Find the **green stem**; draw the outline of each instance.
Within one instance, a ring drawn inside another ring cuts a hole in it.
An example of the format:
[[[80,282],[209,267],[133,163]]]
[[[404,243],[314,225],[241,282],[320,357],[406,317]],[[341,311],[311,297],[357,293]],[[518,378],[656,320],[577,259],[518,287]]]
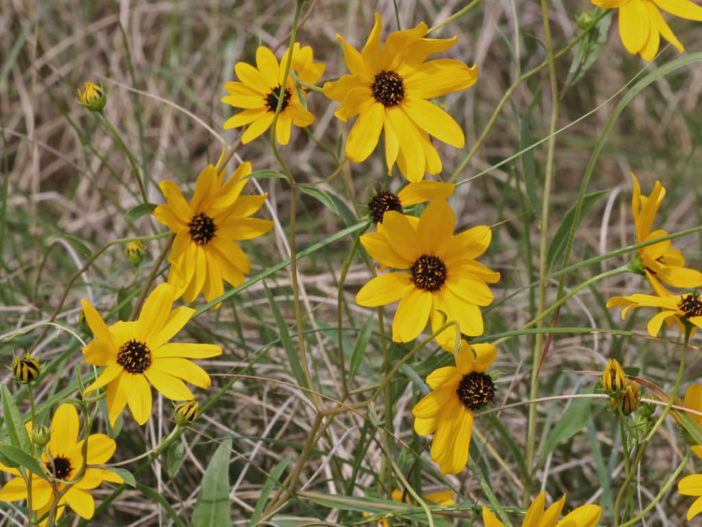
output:
[[[549,22],[547,0],[541,0],[542,14],[545,36],[551,95],[551,118],[547,151],[540,232],[539,279],[540,277],[538,304],[537,312],[541,314],[545,310],[546,300],[546,289],[548,282],[544,279],[548,272],[547,263],[549,211],[553,172],[559,99],[554,55]],[[536,405],[529,405],[526,453],[526,465],[527,471],[523,497],[524,506],[528,506],[530,499],[533,463],[535,449],[536,427]],[[538,395],[539,381],[538,376],[542,358],[543,334],[537,334],[535,340],[532,356],[532,366],[530,384],[530,399],[536,399]],[[536,318],[538,327],[543,327],[543,318]]]
[[[478,464],[476,464],[470,457],[468,460],[468,467],[470,471],[477,479],[490,504],[492,509],[497,515],[503,523],[505,527],[513,527],[508,517],[496,497],[490,485]]]
[[[141,196],[144,204],[148,205],[148,200],[142,177],[138,168],[135,160],[129,149],[118,132],[104,113],[105,112],[99,112],[99,114],[114,136],[122,149],[127,155],[129,162],[138,184]]]
[[[466,13],[472,9],[478,4],[480,0],[473,0],[469,4],[438,24],[428,29],[427,34],[431,33],[452,22]]]
[[[165,245],[160,254],[154,263],[151,271],[133,307],[129,320],[135,320],[148,294],[151,285],[159,272],[159,269],[163,261],[168,253],[175,238],[175,234],[171,233]]]

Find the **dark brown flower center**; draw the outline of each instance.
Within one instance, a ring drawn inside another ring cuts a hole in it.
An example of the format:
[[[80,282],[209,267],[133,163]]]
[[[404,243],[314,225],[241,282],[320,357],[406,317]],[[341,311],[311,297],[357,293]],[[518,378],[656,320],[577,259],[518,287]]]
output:
[[[405,96],[404,84],[402,78],[396,72],[392,71],[383,70],[376,74],[371,88],[373,96],[375,99],[386,107],[396,106],[401,103]]]
[[[277,85],[265,98],[265,103],[267,108],[269,112],[275,112],[278,105],[278,102],[281,91],[281,86]],[[283,95],[283,100],[281,108],[281,112],[285,110],[290,100],[292,94],[290,90],[286,88]]]
[[[117,359],[117,363],[127,372],[135,374],[142,373],[150,367],[152,361],[151,352],[145,343],[135,340],[129,340],[119,348]]]
[[[485,406],[494,400],[495,392],[494,384],[490,375],[480,372],[470,372],[464,376],[459,385],[456,392],[461,402],[470,410],[475,411]]]
[[[371,199],[369,206],[369,210],[372,220],[377,223],[381,223],[385,212],[390,211],[396,211],[402,213],[403,211],[399,198],[394,194],[387,192],[380,192]]]
[[[432,292],[439,290],[446,280],[447,274],[447,267],[437,256],[421,255],[410,268],[412,280],[417,288],[426,290]]]
[[[689,293],[690,294],[683,295],[677,307],[686,314],[684,315],[689,318],[692,317],[702,316],[702,302],[699,296]]]
[[[214,238],[217,227],[212,218],[202,213],[200,213],[193,217],[188,225],[191,238],[197,245],[206,245]]]
[[[72,467],[69,459],[63,456],[56,456],[53,460],[53,464],[51,461],[47,461],[45,464],[46,469],[56,478],[62,480],[67,481],[71,473]]]

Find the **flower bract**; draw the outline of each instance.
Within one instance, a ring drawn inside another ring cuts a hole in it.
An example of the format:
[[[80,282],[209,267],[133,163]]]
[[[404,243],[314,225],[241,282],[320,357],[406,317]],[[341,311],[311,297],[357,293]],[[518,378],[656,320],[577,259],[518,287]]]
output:
[[[314,122],[314,115],[305,108],[299,98],[292,74],[288,74],[285,90],[281,90],[289,54],[288,49],[279,63],[272,51],[268,47],[260,46],[256,52],[256,67],[244,62],[239,62],[234,66],[239,81],[226,82],[225,88],[229,95],[222,98],[222,102],[243,110],[229,119],[223,124],[225,129],[248,126],[241,139],[244,145],[264,133],[272,125],[279,98],[283,97],[281,108],[276,125],[276,139],[279,144],[288,145],[292,125],[305,128]],[[310,46],[300,47],[299,43],[294,43],[291,70],[303,83],[314,84],[319,80],[325,69],[325,63],[313,63],[313,52]]]
[[[174,287],[176,298],[182,296],[186,303],[192,302],[202,291],[208,302],[222,295],[224,291],[223,280],[236,287],[245,281],[244,275],[250,271],[250,260],[235,241],[255,238],[269,231],[273,225],[271,221],[249,217],[261,208],[267,195],[240,195],[252,170],[250,163],[246,162],[239,166],[230,179],[224,183],[224,174],[210,164],[198,175],[193,196],[189,204],[185,199],[175,183],[163,180],[159,185],[167,200],[166,204],[156,207],[153,215],[176,235],[168,260],[171,265],[168,282]]]
[[[116,449],[116,442],[104,434],[91,434],[87,439],[87,457],[83,457],[84,440],[79,440],[80,422],[77,410],[72,404],[62,404],[56,409],[51,422],[51,436],[38,462],[46,472],[45,478],[32,474],[31,479],[32,508],[41,517],[48,512],[56,498],[51,482],[54,480],[58,493],[69,487],[60,497],[57,505],[57,514],[61,515],[66,504],[82,518],[89,519],[94,516],[95,501],[89,491],[101,485],[103,481],[123,483],[122,477],[111,471],[93,466],[106,463],[112,456]],[[0,489],[0,501],[12,502],[27,499],[28,495],[27,485],[17,469],[0,465],[0,469],[18,477],[12,479]],[[85,470],[80,476],[80,472],[85,464]]]
[[[424,22],[409,30],[392,32],[381,47],[380,36],[382,26],[381,17],[376,12],[374,26],[362,51],[358,51],[337,35],[344,48],[345,61],[350,73],[341,77],[338,81],[325,83],[324,92],[326,96],[341,103],[335,114],[342,122],[358,116],[349,134],[345,153],[352,162],[362,162],[372,153],[378,143],[381,131],[385,134],[385,154],[387,166],[390,171],[396,162],[401,171],[409,181],[422,180],[425,173],[438,174],[443,167],[437,152],[429,139],[429,135],[454,147],[463,148],[465,140],[463,131],[453,118],[442,109],[427,100],[465,89],[473,85],[478,79],[477,69],[454,59],[425,60],[431,55],[445,51],[456,43],[457,37],[449,39],[425,39],[428,28]]]
[[[108,327],[93,306],[86,300],[81,300],[87,321],[95,337],[83,350],[84,358],[88,364],[105,367],[95,381],[85,390],[86,394],[107,385],[106,400],[109,420],[113,427],[126,404],[140,426],[150,418],[152,406],[151,385],[168,399],[180,401],[193,399],[193,394],[183,381],[202,388],[210,387],[211,381],[208,373],[189,359],[203,359],[220,355],[222,351],[219,345],[169,342],[186,324],[196,311],[187,307],[171,308],[175,298],[174,289],[168,284],[161,284],[147,297],[138,320],[127,322],[120,321]]]
[[[682,18],[698,21],[702,21],[702,6],[697,5],[689,0],[592,0],[592,3],[603,9],[618,9],[619,21],[619,32],[622,43],[630,54],[640,54],[642,58],[649,61],[653,59],[658,51],[661,37],[673,44],[680,53],[684,48],[660,13],[663,10]]]
[[[590,504],[576,508],[559,521],[560,515],[565,503],[565,494],[561,499],[545,509],[545,492],[542,491],[532,502],[521,525],[523,527],[597,527],[601,514],[601,507]],[[484,527],[504,527],[503,523],[488,508],[482,507]]]
[[[472,336],[481,335],[484,329],[482,314],[479,306],[488,306],[495,298],[486,283],[496,283],[501,276],[475,260],[489,247],[492,232],[488,226],[478,226],[454,235],[455,215],[445,200],[437,200],[428,205],[418,220],[391,210],[385,213],[381,230],[360,236],[361,242],[370,255],[384,266],[400,270],[379,275],[363,286],[355,298],[358,304],[369,307],[379,306],[400,301],[393,322],[392,339],[397,342],[409,342],[421,333],[430,318],[433,331],[438,331],[447,320],[459,323],[461,333]],[[455,325],[445,329],[439,336],[439,343],[447,349],[453,350],[456,333]]]
[[[426,382],[432,390],[417,403],[411,412],[415,418],[414,428],[417,435],[427,435],[434,434],[431,450],[431,459],[437,463],[442,474],[458,474],[467,464],[474,417],[473,412],[489,404],[494,399],[494,385],[491,377],[485,372],[495,359],[497,350],[492,344],[477,344],[472,347],[464,341],[455,356],[455,366],[447,366],[435,370],[427,377]]]

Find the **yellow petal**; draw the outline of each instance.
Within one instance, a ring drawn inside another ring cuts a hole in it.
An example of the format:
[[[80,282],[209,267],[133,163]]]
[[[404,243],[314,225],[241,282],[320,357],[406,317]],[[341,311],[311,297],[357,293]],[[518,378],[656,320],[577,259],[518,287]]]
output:
[[[177,401],[190,400],[194,397],[189,388],[179,379],[162,371],[157,367],[152,367],[145,372],[146,377],[156,390],[163,394],[166,398]],[[154,365],[155,366],[160,362],[157,358]]]
[[[165,180],[158,184],[167,201],[167,206],[170,211],[177,219],[182,224],[186,224],[191,220],[192,214],[190,207],[176,184],[167,180]]]
[[[445,200],[437,200],[429,204],[422,213],[417,230],[417,234],[421,248],[422,253],[426,254],[435,255],[438,250],[440,245],[451,239],[453,232],[455,221],[455,214],[451,208]]]
[[[235,64],[235,72],[240,81],[247,86],[262,93],[267,93],[276,87],[278,83],[276,78],[271,84],[265,76],[250,64],[243,62],[239,62]]]
[[[413,286],[410,280],[410,276],[406,273],[395,272],[383,274],[374,278],[361,288],[357,294],[356,298],[356,302],[360,305],[367,307],[376,307],[392,303],[401,299]]]
[[[92,305],[85,299],[81,299],[81,302],[88,325],[96,338],[106,343],[114,345],[112,336],[102,318]]]
[[[651,0],[660,8],[676,16],[691,20],[702,21],[702,6],[696,4],[688,0]]]
[[[644,46],[648,37],[650,29],[650,20],[644,4],[641,0],[632,0],[619,8],[619,25],[620,37],[624,46],[630,54],[638,54]]]
[[[151,388],[145,377],[140,374],[125,374],[120,376],[122,383],[122,387],[126,395],[126,399],[133,416],[139,425],[143,425],[151,417],[152,401]]]
[[[95,381],[85,390],[84,394],[86,394],[109,384],[115,379],[124,371],[121,365],[114,362],[109,365],[103,370]]]
[[[292,125],[292,120],[290,116],[289,112],[282,112],[278,115],[278,119],[276,123],[276,139],[279,144],[283,145],[287,145],[289,142]]]
[[[236,114],[227,120],[223,125],[224,130],[240,127],[247,125],[269,114],[271,115],[271,122],[272,120],[272,116],[266,107],[262,106],[263,102],[262,102],[260,107],[245,110]]]
[[[26,483],[23,479],[18,477],[10,480],[0,490],[0,501],[9,502],[17,501],[26,499],[28,495]]]
[[[382,21],[380,15],[376,12],[374,15],[374,25],[364,46],[361,53],[363,61],[368,65],[368,69],[372,72],[379,71],[381,68],[381,52],[380,35],[382,28]]]
[[[385,109],[383,105],[374,101],[368,100],[361,109],[360,114],[356,122],[350,131],[346,145],[346,154],[351,161],[359,163],[365,160],[373,151],[377,145],[385,116]]]
[[[702,474],[695,474],[683,477],[678,483],[678,492],[684,495],[693,496],[702,496]]]
[[[177,357],[193,359],[200,359],[211,358],[222,354],[222,347],[212,344],[190,343],[168,343],[153,351],[153,358],[162,358]]]
[[[393,320],[393,335],[392,340],[396,342],[408,342],[414,339],[422,332],[426,325],[430,314],[432,303],[432,295],[427,291],[411,287],[406,295],[404,295],[399,304]]]
[[[211,385],[211,381],[210,377],[205,370],[190,360],[183,358],[159,358],[154,360],[152,368],[169,375],[181,378],[187,382],[201,388],[206,388]],[[180,400],[189,399],[188,397],[181,397]]]
[[[423,248],[417,234],[408,217],[395,211],[388,211],[384,214],[382,230],[392,250],[403,259],[407,263],[405,268],[409,268],[423,253]]]
[[[71,508],[75,512],[84,519],[91,519],[94,513],[95,505],[92,495],[88,492],[79,488],[71,487],[66,492],[61,501],[67,503]]]
[[[689,521],[701,512],[702,512],[702,497],[699,497],[688,510],[687,515],[687,520]]]
[[[490,510],[483,506],[482,510],[484,527],[504,527],[504,525]]]
[[[545,503],[545,493],[543,490],[533,501],[528,510],[522,524],[522,527],[541,527],[541,519],[543,515]]]
[[[140,341],[145,343],[150,335],[155,333],[161,331],[165,323],[169,318],[174,300],[173,289],[169,284],[165,283],[159,285],[150,293],[145,302],[139,315],[136,338]]]
[[[465,64],[455,59],[437,59],[418,65],[405,80],[407,95],[413,98],[430,99],[439,97],[449,93],[469,88],[478,80],[477,66],[469,67]]]
[[[112,456],[116,449],[116,441],[105,434],[92,434],[88,437],[87,454],[87,463],[91,465],[106,463]]]
[[[484,330],[483,318],[479,308],[475,305],[467,302],[454,294],[449,289],[445,288],[440,292],[445,306],[447,319],[457,321],[460,327],[460,331],[465,335],[472,336],[481,336]]]
[[[258,46],[256,53],[256,65],[258,70],[268,86],[275,88],[279,82],[279,66],[278,61],[272,51],[268,48],[264,46]]]
[[[557,525],[561,527],[564,522],[573,522],[576,527],[597,527],[601,514],[602,510],[600,506],[592,504],[588,504],[577,508],[565,516],[563,520]]]
[[[122,381],[126,375],[120,375],[115,380],[115,382],[108,385],[106,395],[106,402],[110,424],[114,428],[117,420],[121,413],[127,403],[125,388]]]
[[[384,232],[374,232],[361,235],[360,240],[364,248],[372,258],[386,266],[398,269],[408,269],[413,262],[408,261],[394,251],[387,238]]]
[[[274,112],[265,111],[254,121],[249,126],[243,134],[241,138],[243,144],[247,144],[264,133],[271,125],[274,118]]]
[[[429,201],[443,199],[448,199],[453,193],[455,186],[453,183],[447,183],[436,181],[425,180],[417,182],[410,183],[403,188],[397,195],[400,201],[403,206],[408,206]]]
[[[565,503],[566,495],[565,497],[565,493],[560,500],[554,503],[545,510],[541,521],[543,526],[555,526],[558,519]]]
[[[405,177],[410,181],[419,181],[423,179],[426,165],[421,137],[422,131],[418,129],[412,120],[406,115],[401,106],[389,108],[386,113],[386,117],[390,120],[392,127],[398,138],[399,143],[398,166]]]
[[[424,130],[437,139],[452,146],[459,148],[463,147],[465,143],[465,138],[462,130],[458,124],[447,112],[435,105],[429,102],[419,98],[411,98],[407,97],[402,105],[405,111],[418,127]]]
[[[457,368],[453,366],[448,366],[444,367],[438,368],[428,375],[425,382],[434,390],[436,390],[453,379],[457,377]]]
[[[169,313],[169,317],[158,332],[149,336],[146,343],[152,352],[160,347],[176,335],[187,323],[194,314],[196,310],[182,306]]]
[[[71,404],[64,403],[56,410],[51,421],[51,438],[48,444],[49,452],[55,457],[69,452],[77,442],[80,429],[80,423],[78,413],[75,406]]]

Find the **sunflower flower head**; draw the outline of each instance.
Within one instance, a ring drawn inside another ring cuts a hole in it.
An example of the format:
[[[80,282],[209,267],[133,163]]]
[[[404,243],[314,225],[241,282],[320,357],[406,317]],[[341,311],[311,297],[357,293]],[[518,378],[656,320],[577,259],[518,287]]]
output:
[[[473,412],[482,409],[493,401],[495,396],[495,387],[491,376],[485,372],[495,359],[497,350],[492,344],[478,344],[471,346],[463,341],[455,357],[455,366],[442,367],[434,371],[425,379],[432,391],[418,402],[411,412],[415,418],[414,428],[417,435],[427,435],[434,434],[431,450],[431,459],[437,463],[442,474],[457,474],[464,468],[468,459],[473,422]]]
[[[292,125],[305,128],[314,122],[314,115],[306,109],[299,97],[293,78],[292,72],[304,83],[315,84],[321,77],[325,69],[325,63],[314,63],[313,52],[310,46],[300,47],[299,43],[294,43],[293,48],[291,66],[284,89],[282,87],[290,50],[286,50],[280,62],[269,48],[262,46],[256,50],[256,67],[242,61],[235,65],[235,71],[239,81],[226,82],[225,88],[229,95],[222,98],[222,102],[243,110],[224,122],[225,130],[249,125],[241,139],[245,145],[265,132],[273,122],[276,109],[281,106],[276,125],[276,137],[278,144],[288,145]]]
[[[369,203],[369,214],[372,220],[376,223],[381,223],[385,212],[392,211],[403,213],[405,207],[438,199],[448,199],[452,194],[455,187],[454,183],[447,183],[426,180],[407,184],[396,194],[385,191],[378,191],[371,199]]]
[[[98,487],[104,481],[121,484],[123,480],[118,474],[95,466],[106,463],[112,456],[116,449],[116,442],[104,434],[93,434],[87,437],[87,457],[83,457],[84,440],[79,440],[80,421],[75,405],[63,404],[57,408],[51,421],[50,436],[38,460],[45,473],[44,477],[35,476],[31,478],[32,509],[41,517],[47,513],[58,495],[58,515],[62,514],[66,504],[82,518],[89,519],[93,517],[95,506],[94,500],[89,491]],[[27,499],[28,493],[27,484],[17,468],[10,468],[0,464],[0,469],[15,476],[0,489],[0,501],[11,502]]]
[[[429,135],[454,147],[463,148],[465,141],[463,131],[453,118],[442,109],[427,100],[465,89],[473,85],[478,79],[477,69],[454,59],[425,60],[431,55],[445,51],[456,43],[457,37],[449,39],[424,38],[429,28],[424,22],[409,30],[392,32],[381,47],[380,36],[382,25],[381,16],[376,13],[374,26],[362,51],[358,51],[337,35],[344,49],[345,61],[350,73],[333,82],[324,83],[324,92],[327,97],[341,103],[334,115],[344,122],[358,115],[349,135],[345,149],[347,157],[354,162],[363,162],[372,152],[378,143],[381,131],[385,134],[385,156],[389,172],[396,162],[403,175],[410,181],[422,180],[425,173],[438,174],[443,167],[437,152],[429,139]]]
[[[671,247],[671,239],[661,242],[646,246],[638,249],[637,255],[640,261],[640,266],[657,292],[661,289],[660,282],[679,288],[692,288],[702,286],[702,273],[696,270],[685,267],[685,259],[680,251]],[[666,190],[658,180],[649,196],[642,195],[639,182],[632,172],[634,188],[632,200],[632,209],[634,221],[636,228],[636,242],[640,243],[659,238],[668,234],[664,229],[652,230],[655,217],[666,194]]]
[[[455,215],[445,200],[437,200],[429,204],[419,218],[409,217],[392,210],[384,213],[382,229],[361,236],[361,243],[372,257],[386,267],[391,267],[400,270],[379,275],[366,284],[357,294],[356,300],[361,306],[374,307],[400,301],[393,320],[393,342],[409,342],[421,333],[430,319],[433,332],[443,329],[437,340],[446,350],[453,350],[458,324],[461,333],[471,336],[481,335],[484,330],[482,314],[479,306],[488,306],[495,298],[486,283],[497,283],[501,276],[475,260],[489,247],[492,232],[488,226],[479,226],[454,235]]]
[[[680,53],[685,50],[662,16],[659,9],[666,11],[671,14],[682,18],[697,21],[702,21],[702,6],[697,5],[689,0],[592,0],[593,4],[603,9],[618,9],[619,21],[619,32],[622,43],[630,54],[638,54],[645,60],[652,61],[658,51],[661,37],[673,44]]]
[[[41,371],[39,362],[28,354],[25,354],[21,357],[16,357],[13,362],[13,373],[17,382],[21,384],[30,383],[37,379]]]
[[[175,299],[174,289],[168,284],[160,284],[146,299],[138,320],[127,322],[120,321],[108,327],[93,306],[86,299],[82,301],[88,323],[95,337],[83,350],[84,358],[88,364],[105,367],[95,381],[86,389],[85,395],[107,385],[106,398],[109,420],[113,427],[125,406],[128,405],[136,421],[142,425],[150,418],[152,405],[151,385],[168,399],[181,401],[193,399],[193,394],[183,381],[205,389],[212,383],[206,371],[188,359],[203,359],[221,355],[221,347],[211,344],[179,343],[169,342],[186,324],[196,311],[187,307],[171,308]]]
[[[78,97],[79,101],[83,106],[92,111],[101,112],[105,106],[107,97],[103,88],[91,82],[84,82],[84,92],[82,92],[77,88]]]
[[[167,226],[176,235],[168,260],[171,264],[168,282],[174,287],[175,298],[182,296],[186,303],[192,302],[202,292],[208,302],[222,295],[224,291],[223,280],[236,287],[245,281],[244,275],[250,271],[250,260],[236,242],[255,238],[272,229],[272,221],[248,217],[260,209],[268,195],[241,195],[252,168],[250,163],[246,162],[239,166],[228,182],[224,182],[224,174],[210,164],[198,175],[193,196],[189,204],[174,182],[162,181],[160,187],[168,203],[156,207],[154,215],[158,221]]]
[[[674,296],[659,285],[660,295],[648,295],[638,293],[624,297],[612,297],[607,302],[607,307],[618,307],[623,308],[621,312],[622,319],[626,318],[627,313],[632,309],[642,307],[659,307],[659,312],[648,321],[647,328],[651,336],[656,337],[664,321],[671,327],[675,322],[682,333],[689,327],[691,332],[690,337],[694,334],[696,328],[702,328],[702,298],[694,293],[686,293]]]
[[[690,507],[687,512],[687,520],[690,521],[702,511],[702,474],[694,474],[683,477],[678,483],[678,492],[686,496],[696,496],[697,498]],[[691,446],[692,451],[697,457],[702,459],[702,445]]]
[[[545,508],[545,492],[542,491],[533,501],[526,513],[522,523],[522,527],[597,527],[601,514],[601,507],[590,504],[576,508],[559,521],[560,514],[565,504],[565,493],[560,500]],[[484,527],[504,527],[503,523],[487,508],[482,508]]]

